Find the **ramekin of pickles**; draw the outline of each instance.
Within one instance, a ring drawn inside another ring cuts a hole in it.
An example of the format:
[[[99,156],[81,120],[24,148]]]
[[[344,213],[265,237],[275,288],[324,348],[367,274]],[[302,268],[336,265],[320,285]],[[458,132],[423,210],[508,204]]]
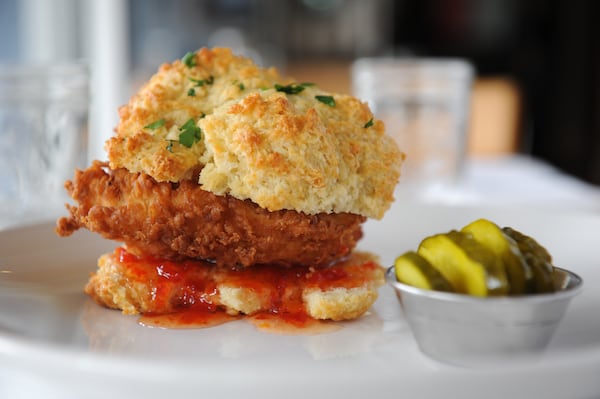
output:
[[[408,322],[421,350],[431,357],[449,363],[467,366],[473,365],[496,364],[500,361],[538,353],[547,346],[571,299],[581,290],[582,279],[570,271],[554,266],[549,252],[533,238],[509,227],[502,227],[486,219],[478,219],[457,230],[431,235],[421,241],[416,251],[409,251],[397,257],[393,266],[388,269],[386,278],[397,294]]]
[[[554,271],[551,257],[547,250],[531,238],[509,227],[502,228],[487,219],[479,219],[463,227],[460,231],[455,230],[445,233],[433,235],[422,240],[417,251],[410,251],[398,257],[395,261],[395,273],[398,281],[420,288],[482,296],[515,295],[555,292]]]

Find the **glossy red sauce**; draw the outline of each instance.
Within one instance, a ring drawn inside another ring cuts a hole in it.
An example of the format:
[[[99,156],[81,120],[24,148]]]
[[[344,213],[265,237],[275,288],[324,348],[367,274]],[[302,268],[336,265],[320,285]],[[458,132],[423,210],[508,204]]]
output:
[[[218,310],[213,311],[209,311],[205,309],[184,308],[173,313],[161,314],[145,314],[140,317],[139,322],[140,324],[151,327],[172,328],[177,328],[181,329],[190,328],[204,328],[216,326],[222,324],[239,319],[240,317],[228,315],[226,312]]]
[[[251,316],[246,316],[257,328],[287,333],[291,332],[323,330],[324,325],[313,319],[306,313],[302,299],[302,291],[306,288],[316,288],[326,290],[334,287],[353,288],[363,285],[366,279],[378,266],[369,254],[361,253],[354,254],[339,263],[320,269],[309,267],[284,267],[272,265],[261,265],[239,270],[217,268],[211,263],[200,261],[187,261],[177,262],[151,257],[138,257],[129,253],[123,248],[117,248],[115,253],[120,263],[126,268],[129,284],[142,283],[149,286],[150,297],[146,307],[152,310],[140,318],[140,323],[149,326],[171,328],[199,328],[213,326],[241,318],[241,316],[230,316],[223,311],[223,307],[219,302],[218,285],[223,284],[229,286],[249,288],[260,295],[266,303],[265,309]]]

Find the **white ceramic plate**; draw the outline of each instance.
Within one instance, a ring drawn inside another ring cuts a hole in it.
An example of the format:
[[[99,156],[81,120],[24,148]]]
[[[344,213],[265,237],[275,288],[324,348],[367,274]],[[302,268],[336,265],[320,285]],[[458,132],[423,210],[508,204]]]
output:
[[[600,394],[600,288],[600,215],[508,209],[441,207],[396,204],[381,222],[367,222],[359,248],[379,254],[384,265],[391,264],[396,255],[417,245],[424,236],[459,227],[478,217],[490,218],[501,225],[509,225],[532,235],[551,250],[557,265],[573,270],[584,278],[584,292],[574,299],[550,345],[541,357],[517,359],[511,364],[480,370],[453,367],[430,360],[419,352],[391,288],[383,286],[379,299],[371,312],[360,320],[343,324],[343,328],[335,332],[318,335],[276,335],[258,331],[249,323],[238,321],[207,329],[189,330],[167,330],[140,326],[136,318],[99,307],[82,293],[82,288],[99,255],[114,248],[115,244],[83,231],[69,238],[57,238],[50,223],[0,231],[0,397],[90,398],[99,397],[164,397],[168,395],[210,397],[318,398],[411,397],[499,397],[590,398]]]

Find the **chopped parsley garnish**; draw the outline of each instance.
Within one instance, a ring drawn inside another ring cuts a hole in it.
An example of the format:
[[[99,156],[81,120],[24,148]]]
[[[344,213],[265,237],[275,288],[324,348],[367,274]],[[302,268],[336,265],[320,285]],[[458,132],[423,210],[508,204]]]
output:
[[[184,125],[179,128],[180,132],[179,137],[179,143],[183,145],[188,148],[191,148],[194,143],[198,142],[201,138],[201,130],[195,123],[194,119],[189,119]]]
[[[201,79],[189,78],[189,80],[195,83],[195,87],[201,87],[205,85],[212,85],[214,82],[214,78],[212,75],[205,79]]]
[[[152,130],[155,130],[165,125],[166,122],[165,119],[160,119],[158,120],[153,122],[145,126],[144,127],[144,128]]]
[[[190,88],[187,93],[188,96],[195,96],[196,94],[195,88],[198,87],[202,87],[206,85],[212,85],[214,82],[214,78],[212,75],[205,79],[200,79],[190,78],[188,79],[194,83],[194,87]]]
[[[197,65],[196,60],[196,53],[194,52],[187,52],[182,59],[182,62],[189,68],[191,68]]]
[[[334,107],[335,105],[335,99],[332,97],[334,96],[322,95],[316,95],[315,98],[316,99],[321,102],[331,107]]]
[[[232,83],[233,85],[237,85],[237,86],[241,92],[242,91],[245,89],[245,85],[241,82],[236,79]]]
[[[284,86],[279,84],[275,84],[274,87],[276,91],[283,92],[287,94],[297,94],[304,90],[304,87],[301,86],[296,84],[291,84]]]
[[[276,91],[283,92],[287,94],[297,94],[301,92],[307,87],[314,86],[314,83],[305,82],[303,83],[292,83],[287,85],[275,84],[274,87]]]
[[[365,128],[368,128],[374,125],[374,121],[372,117],[368,122],[367,121],[363,127]]]

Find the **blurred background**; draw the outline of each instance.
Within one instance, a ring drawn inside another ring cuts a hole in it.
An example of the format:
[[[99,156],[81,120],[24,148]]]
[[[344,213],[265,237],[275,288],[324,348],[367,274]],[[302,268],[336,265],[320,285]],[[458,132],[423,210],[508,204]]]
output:
[[[470,155],[485,156],[512,153],[530,154],[590,183],[600,184],[600,26],[600,2],[571,0],[283,0],[0,0],[0,63],[49,63],[83,59],[89,61],[92,70],[91,157],[101,157],[102,143],[117,123],[117,110],[162,63],[179,58],[188,51],[204,46],[227,46],[265,66],[274,65],[301,81],[311,81],[330,91],[351,93],[350,66],[353,60],[366,56],[400,55],[465,57],[475,65],[477,75],[472,98],[468,150]]]

